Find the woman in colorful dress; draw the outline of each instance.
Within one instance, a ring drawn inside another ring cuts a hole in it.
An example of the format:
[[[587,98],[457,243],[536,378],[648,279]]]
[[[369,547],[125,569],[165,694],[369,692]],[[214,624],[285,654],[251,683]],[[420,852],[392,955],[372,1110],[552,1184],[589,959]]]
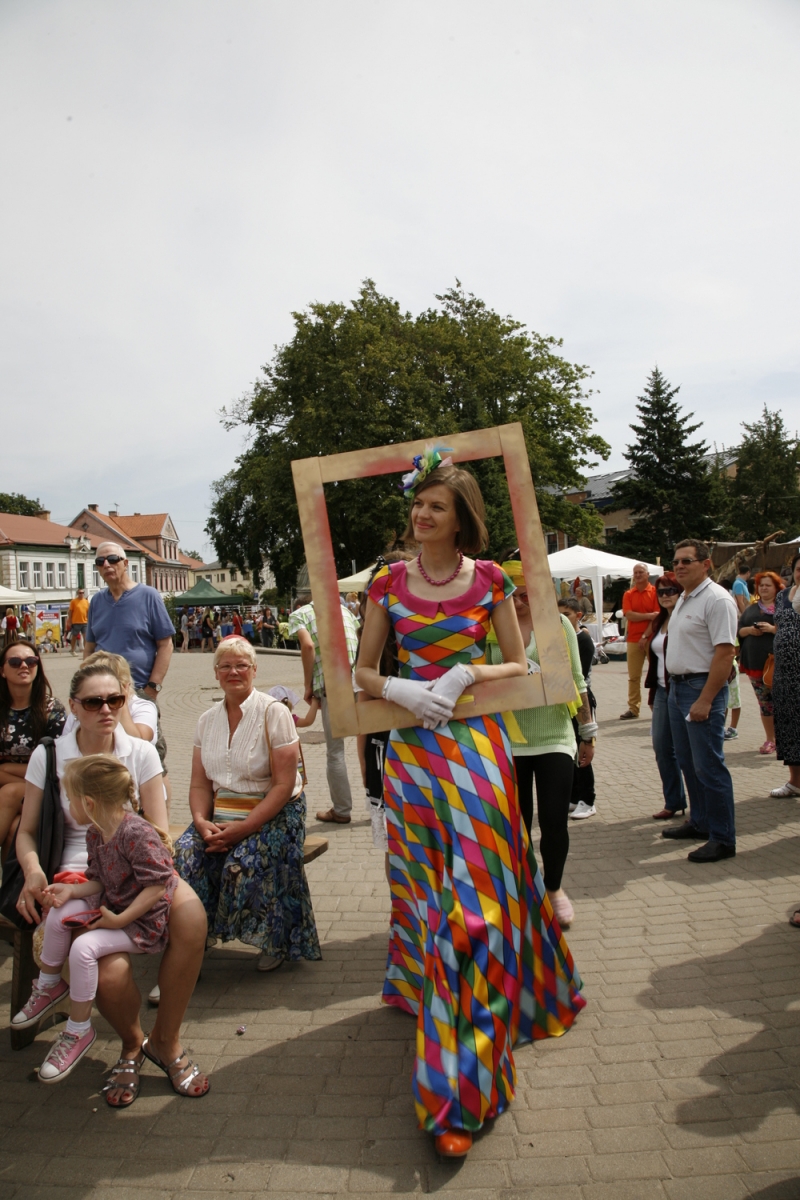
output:
[[[199,717],[194,745],[189,801],[193,822],[175,843],[175,862],[179,875],[193,888],[205,906],[210,936],[225,942],[236,939],[258,948],[257,971],[277,970],[285,961],[318,960],[321,956],[309,890],[303,866],[306,804],[299,764],[299,737],[287,706],[254,687],[257,662],[254,647],[243,637],[232,635],[221,642],[214,655],[215,674],[225,698]]]
[[[405,537],[422,547],[418,558],[381,569],[372,585],[356,675],[358,685],[371,695],[395,701],[411,711],[421,724],[390,732],[385,764],[385,792],[391,872],[392,920],[383,1000],[417,1017],[417,1052],[412,1085],[420,1127],[434,1135],[439,1154],[456,1157],[465,1155],[483,1122],[505,1110],[515,1096],[514,1044],[565,1032],[583,1006],[578,975],[546,896],[520,814],[508,733],[500,715],[453,719],[459,695],[474,682],[524,675],[528,668],[511,597],[514,586],[495,563],[465,558],[488,544],[483,502],[474,477],[427,451],[403,482],[414,501]],[[401,676],[386,678],[379,673],[381,651],[392,626],[397,640]],[[485,666],[485,641],[493,625],[505,661]]]

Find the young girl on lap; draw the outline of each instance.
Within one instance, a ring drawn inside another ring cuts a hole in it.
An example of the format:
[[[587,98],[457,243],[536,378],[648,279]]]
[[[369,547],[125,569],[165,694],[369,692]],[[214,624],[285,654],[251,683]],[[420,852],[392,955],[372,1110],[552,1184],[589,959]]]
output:
[[[50,1084],[66,1077],[95,1042],[96,1034],[91,1023],[92,1004],[97,990],[98,959],[114,953],[158,953],[167,945],[169,908],[178,880],[171,856],[151,824],[125,808],[135,799],[133,781],[127,769],[112,755],[97,754],[70,761],[62,779],[70,801],[70,814],[78,824],[91,826],[86,835],[88,858],[85,883],[55,883],[44,889],[44,906],[49,910],[44,933],[41,974],[26,1005],[12,1020],[17,1029],[37,1022],[70,990],[70,1016],[65,1030],[56,1040],[39,1070],[39,1079]],[[70,987],[60,977],[66,958],[70,965]]]

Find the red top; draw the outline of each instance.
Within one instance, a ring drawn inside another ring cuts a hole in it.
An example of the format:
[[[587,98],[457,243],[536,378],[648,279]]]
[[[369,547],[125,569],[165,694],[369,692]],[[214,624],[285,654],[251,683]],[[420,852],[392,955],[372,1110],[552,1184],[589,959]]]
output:
[[[622,605],[623,613],[626,617],[629,612],[646,613],[658,613],[659,607],[655,585],[649,584],[642,592],[635,586],[624,593]],[[632,621],[628,620],[626,642],[638,642],[650,627],[649,623],[645,621]]]
[[[88,856],[87,879],[100,881],[105,891],[97,897],[97,907],[103,904],[114,912],[123,912],[145,888],[151,886],[166,886],[166,895],[138,920],[124,927],[124,931],[142,951],[155,954],[167,945],[170,906],[178,881],[171,856],[151,824],[139,816],[126,814],[113,836],[105,844],[98,829],[90,825],[86,835]]]

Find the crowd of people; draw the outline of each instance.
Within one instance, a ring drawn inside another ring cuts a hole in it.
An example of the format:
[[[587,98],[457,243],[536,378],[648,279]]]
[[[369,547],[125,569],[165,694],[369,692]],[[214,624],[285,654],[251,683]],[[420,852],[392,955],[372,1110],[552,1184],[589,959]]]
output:
[[[169,819],[170,790],[158,702],[174,648],[174,630],[158,592],[131,579],[123,548],[102,542],[94,563],[108,586],[73,612],[85,658],[71,680],[68,711],[53,697],[38,648],[13,628],[0,655],[0,844],[21,869],[14,903],[19,922],[43,928],[40,975],[12,1025],[29,1029],[69,998],[69,1017],[38,1071],[42,1082],[56,1083],[72,1072],[96,1040],[90,1014],[95,1004],[120,1036],[120,1055],[103,1089],[110,1107],[127,1108],[139,1095],[145,1058],[163,1070],[177,1096],[206,1096],[211,1080],[186,1054],[179,1033],[206,949],[235,939],[256,948],[256,969],[271,972],[288,962],[322,957],[303,860],[306,824],[306,778],[298,732],[322,714],[330,803],[316,817],[333,825],[351,824],[353,801],[343,739],[333,735],[312,594],[301,596],[284,629],[300,646],[306,713],[290,688],[258,689],[255,641],[270,645],[279,627],[269,608],[250,627],[235,613],[227,629],[211,610],[181,616],[181,650],[186,652],[195,629],[223,697],[198,719],[192,754],[189,827],[171,842]],[[341,600],[346,646],[358,702],[389,701],[392,728],[359,739],[359,757],[375,843],[384,849],[392,909],[383,999],[417,1021],[417,1051],[412,1084],[417,1117],[443,1156],[462,1157],[486,1120],[503,1112],[515,1098],[514,1046],[567,1032],[584,1006],[580,977],[564,935],[576,916],[562,883],[570,846],[569,822],[597,814],[593,765],[598,729],[591,675],[596,646],[580,624],[593,608],[579,580],[557,600],[574,689],[573,701],[466,718],[457,711],[473,684],[537,674],[541,669],[524,566],[514,546],[496,561],[474,557],[488,545],[484,504],[474,476],[427,451],[403,482],[410,504],[405,540],[418,548],[379,559],[364,595]],[[637,564],[622,606],[627,621],[628,706],[621,719],[638,719],[644,674],[663,803],[664,837],[695,842],[688,859],[709,864],[736,855],[734,796],[723,748],[735,661],[751,681],[765,731],[761,754],[777,753],[790,774],[773,798],[800,797],[800,554],[793,559],[790,585],[770,571],[756,574],[754,596],[714,583],[708,546],[688,538],[676,545],[672,567],[651,584],[645,564]],[[160,953],[155,1025],[145,1037],[130,957]],[[41,818],[51,794],[58,812],[57,854],[43,861]],[[533,849],[536,813],[539,861]]]

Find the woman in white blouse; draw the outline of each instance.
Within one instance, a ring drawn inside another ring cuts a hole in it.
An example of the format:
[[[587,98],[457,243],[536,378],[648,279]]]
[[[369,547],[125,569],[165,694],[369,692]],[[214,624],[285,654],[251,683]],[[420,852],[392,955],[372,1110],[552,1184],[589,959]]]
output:
[[[188,1098],[199,1098],[209,1091],[209,1081],[182,1051],[180,1030],[202,962],[207,927],[202,905],[182,880],[171,901],[169,924],[170,940],[158,972],[162,999],[154,1028],[146,1040],[139,1021],[141,998],[133,978],[129,956],[119,954],[100,958],[97,1006],[122,1039],[122,1051],[104,1090],[107,1104],[114,1108],[128,1107],[136,1099],[140,1088],[139,1074],[145,1054],[167,1074],[174,1092]],[[144,817],[160,830],[168,827],[161,763],[155,747],[143,738],[128,736],[119,720],[127,700],[117,677],[101,662],[83,666],[73,677],[70,689],[70,711],[78,720],[72,731],[55,742],[56,767],[60,778],[69,760],[96,753],[111,753],[125,765],[134,780],[137,803]],[[39,924],[43,888],[48,882],[37,856],[37,832],[46,777],[46,751],[42,745],[35,749],[27,767],[25,796],[16,851],[26,879],[19,900],[19,912],[31,924]],[[77,825],[69,810],[69,799],[61,788],[61,801],[64,812],[64,844],[59,871],[84,872],[87,865],[86,826]]]
[[[200,897],[207,913],[210,934],[223,941],[240,940],[261,950],[256,969],[270,971],[288,960],[322,958],[303,864],[306,806],[299,766],[299,738],[287,707],[254,688],[257,663],[252,645],[242,637],[231,636],[223,640],[215,652],[213,669],[225,698],[201,716],[196,730],[189,799],[193,822],[175,844],[175,860],[178,871]]]

